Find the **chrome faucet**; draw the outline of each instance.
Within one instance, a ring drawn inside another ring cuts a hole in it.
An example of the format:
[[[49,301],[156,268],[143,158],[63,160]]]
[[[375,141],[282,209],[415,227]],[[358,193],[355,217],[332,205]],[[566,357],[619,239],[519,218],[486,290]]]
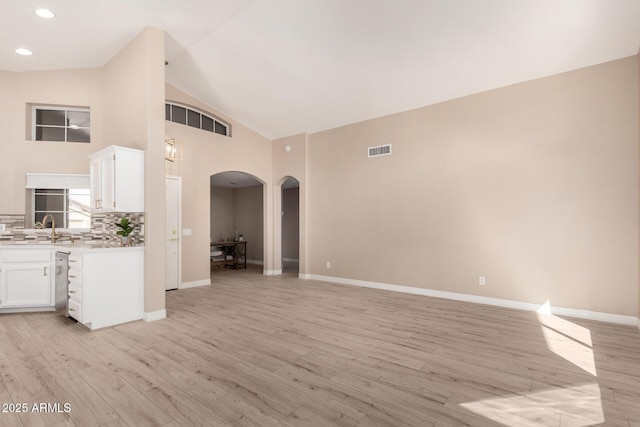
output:
[[[51,235],[51,243],[55,243],[58,237],[55,233],[55,220],[53,215],[51,214],[47,214],[42,220],[42,224],[46,226],[46,221],[48,217],[51,217],[52,230]]]

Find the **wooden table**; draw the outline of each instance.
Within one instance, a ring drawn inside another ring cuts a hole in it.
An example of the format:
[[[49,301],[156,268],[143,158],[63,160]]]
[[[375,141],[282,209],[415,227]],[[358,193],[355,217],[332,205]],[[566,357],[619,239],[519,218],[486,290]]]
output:
[[[225,255],[225,266],[229,266],[237,269],[241,264],[246,270],[246,251],[247,241],[219,241],[217,242],[211,242],[211,248],[215,247],[219,248]],[[233,257],[231,259],[227,259],[229,255]]]

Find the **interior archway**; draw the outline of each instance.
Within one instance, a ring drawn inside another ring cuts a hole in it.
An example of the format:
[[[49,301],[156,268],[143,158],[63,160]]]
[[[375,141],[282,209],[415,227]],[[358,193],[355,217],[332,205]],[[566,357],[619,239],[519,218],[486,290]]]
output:
[[[212,278],[215,271],[221,268],[242,268],[254,265],[264,265],[264,241],[265,237],[264,222],[264,183],[253,175],[238,171],[228,171],[215,174],[210,176],[210,229]],[[222,250],[223,254],[214,257],[214,252],[219,252],[221,248],[214,243],[238,241],[238,240],[245,242],[245,250],[244,257],[232,260],[227,259],[230,255],[228,248]],[[224,257],[221,261],[220,256]]]

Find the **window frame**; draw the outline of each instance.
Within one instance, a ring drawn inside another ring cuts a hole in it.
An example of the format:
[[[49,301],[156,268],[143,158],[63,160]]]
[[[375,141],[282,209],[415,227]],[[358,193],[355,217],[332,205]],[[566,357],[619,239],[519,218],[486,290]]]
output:
[[[71,112],[89,113],[89,120],[91,120],[91,114],[90,107],[63,106],[57,105],[31,104],[31,140],[39,142],[48,142],[75,143],[86,144],[91,143],[91,126],[78,126],[74,127],[68,124],[68,113]],[[42,110],[63,111],[65,112],[65,126],[55,125],[39,125],[37,122],[37,112]],[[38,128],[45,128],[64,129],[64,140],[37,139],[37,132]],[[80,129],[88,131],[88,141],[70,141],[68,135],[68,129]]]
[[[171,122],[198,129],[218,135],[229,137],[231,137],[231,125],[227,122],[210,113],[198,108],[172,101],[165,101],[165,120]],[[173,120],[173,106],[180,108],[185,109],[185,122],[177,121]],[[190,123],[189,116],[190,111],[199,115],[199,123],[197,127]],[[203,127],[204,119],[205,117],[213,121],[213,126],[211,130]],[[221,133],[216,130],[220,127],[223,127],[226,133]]]
[[[90,193],[90,175],[84,174],[30,173],[25,173],[25,228],[34,228],[37,213],[61,213],[61,211],[48,210],[49,206],[44,205],[44,209],[37,209],[35,191],[44,192],[54,191],[59,194],[66,190],[67,196],[64,208],[68,219],[56,222],[57,228],[68,228],[72,221],[76,226],[69,229],[76,231],[89,231],[91,226]],[[83,218],[79,222],[77,216],[82,214]],[[75,200],[78,196],[82,199]]]

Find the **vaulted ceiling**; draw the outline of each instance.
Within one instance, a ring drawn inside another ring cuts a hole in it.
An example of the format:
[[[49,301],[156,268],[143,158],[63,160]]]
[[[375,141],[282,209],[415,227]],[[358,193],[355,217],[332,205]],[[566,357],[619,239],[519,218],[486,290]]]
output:
[[[0,0],[0,71],[23,71],[103,66],[147,25],[166,30],[166,81],[271,139],[306,132],[310,133],[426,105],[636,54],[640,45],[640,1],[636,0],[107,0]],[[44,6],[56,13],[55,19],[44,20],[32,12]],[[32,56],[19,56],[13,51],[22,46],[34,52]]]

